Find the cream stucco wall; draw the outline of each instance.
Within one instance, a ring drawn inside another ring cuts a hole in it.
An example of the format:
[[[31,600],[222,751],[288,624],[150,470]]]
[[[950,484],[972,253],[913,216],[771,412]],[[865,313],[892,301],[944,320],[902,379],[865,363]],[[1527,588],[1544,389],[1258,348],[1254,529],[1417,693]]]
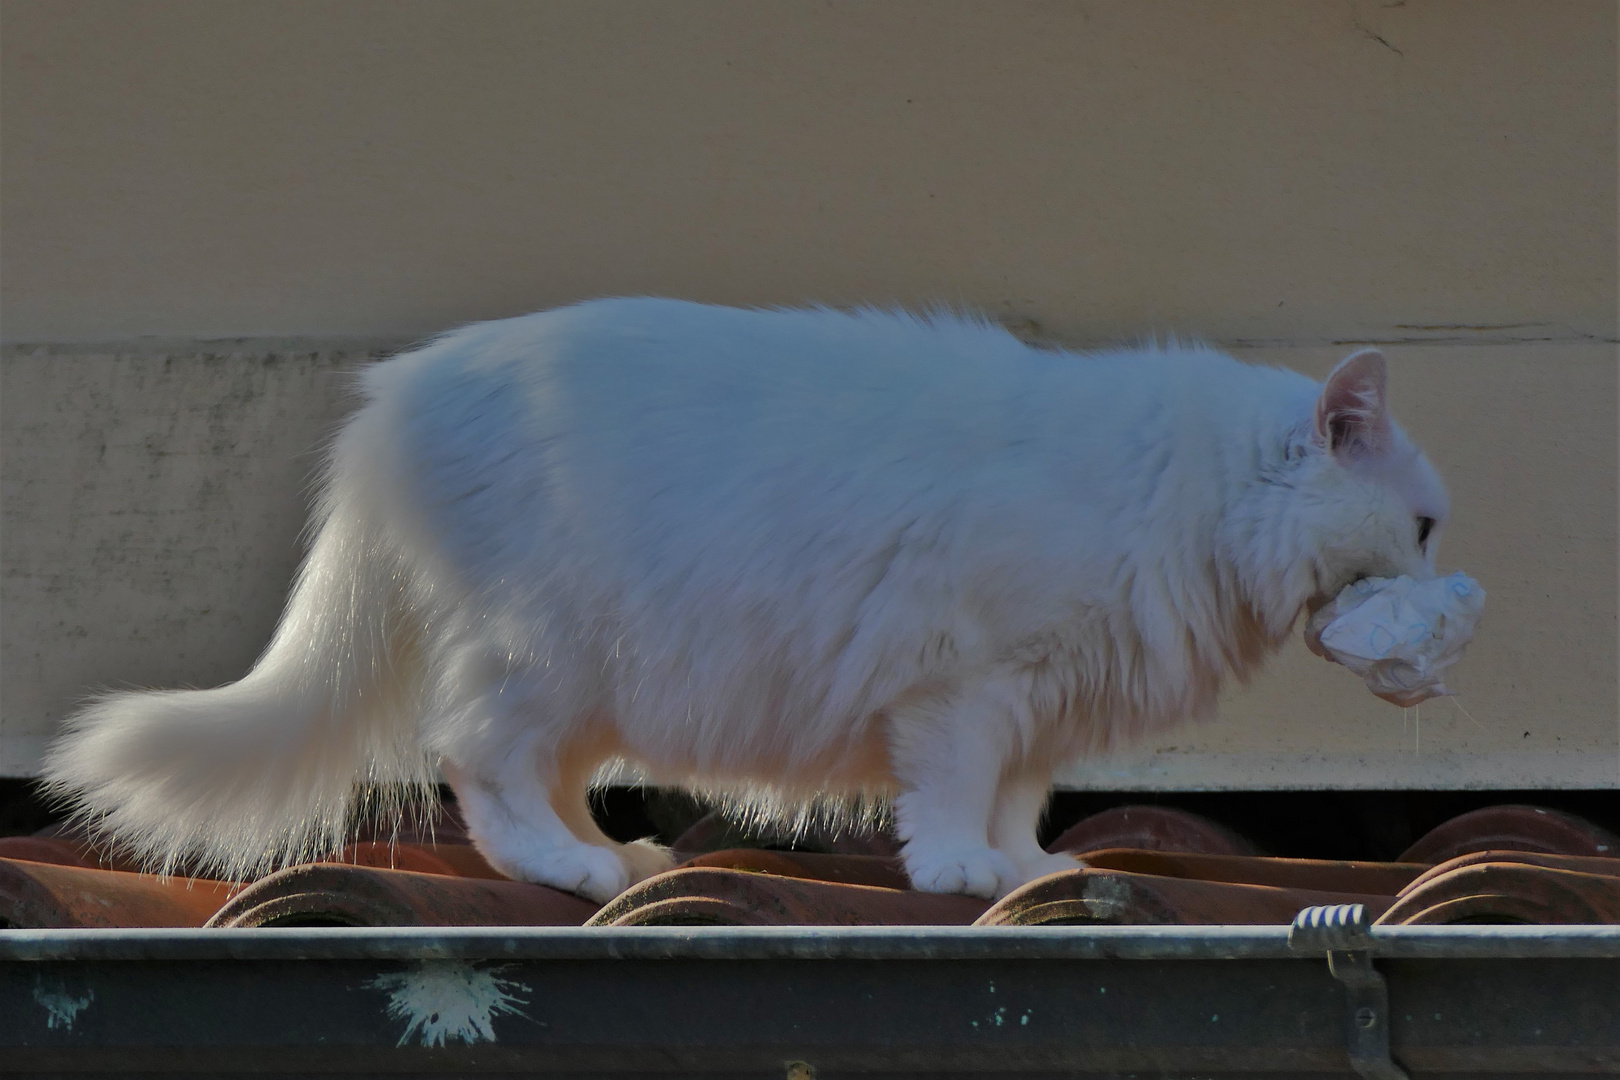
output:
[[[1447,473],[1458,518],[1443,553],[1491,590],[1489,620],[1457,680],[1472,718],[1436,702],[1413,723],[1298,647],[1209,727],[1074,774],[1078,782],[1124,786],[1602,786],[1620,784],[1616,635],[1616,6],[1606,0],[1255,0],[984,3],[303,2],[7,0],[0,7],[0,409],[0,472],[5,500],[0,657],[0,772],[30,772],[48,732],[88,684],[213,682],[236,676],[267,637],[294,561],[308,451],[341,408],[339,371],[375,349],[449,326],[600,294],[650,292],[735,303],[959,301],[1054,340],[1083,345],[1163,330],[1202,335],[1257,359],[1321,371],[1352,342],[1387,343],[1403,417]]]

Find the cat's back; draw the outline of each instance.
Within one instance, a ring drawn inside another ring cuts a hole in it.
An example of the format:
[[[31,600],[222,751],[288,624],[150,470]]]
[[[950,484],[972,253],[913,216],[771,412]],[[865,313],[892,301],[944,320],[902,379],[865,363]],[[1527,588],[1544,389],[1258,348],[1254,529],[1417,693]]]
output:
[[[756,454],[795,438],[799,454],[838,447],[864,451],[913,439],[973,454],[1019,427],[1019,440],[1059,434],[1070,443],[1111,420],[1127,423],[1163,409],[1179,392],[1196,401],[1210,398],[1208,368],[1218,366],[1217,384],[1244,367],[1206,348],[1177,346],[1080,354],[1033,348],[984,318],[944,311],[925,314],[873,309],[744,309],[657,298],[615,298],[465,327],[376,370],[367,380],[374,396],[408,397],[415,412],[464,412],[459,403],[476,401],[489,413],[491,395],[506,395],[505,412],[602,449],[620,437],[644,444],[669,434],[692,447],[734,436],[748,439]]]
[[[594,547],[655,549],[677,533],[713,538],[729,529],[779,533],[778,541],[838,521],[876,537],[892,533],[896,519],[926,518],[971,505],[979,494],[1003,507],[1014,491],[1026,506],[1124,505],[1132,500],[1138,471],[1154,469],[1173,440],[1187,441],[1206,425],[1228,422],[1236,401],[1269,385],[1270,375],[1205,349],[1176,347],[1082,355],[1032,348],[988,321],[947,313],[920,316],[889,311],[753,310],[643,298],[602,300],[461,329],[373,371],[367,388],[399,409],[404,458],[420,497],[454,535],[451,544],[481,564],[529,543],[525,523],[551,521],[565,505],[570,530]]]
[[[686,469],[719,481],[742,472],[910,455],[949,463],[980,452],[1013,425],[1028,429],[1047,399],[1041,391],[1064,361],[1031,349],[993,323],[949,313],[923,317],[898,312],[741,309],[662,299],[638,298],[593,301],[528,316],[469,326],[376,368],[366,379],[371,396],[397,402],[415,434],[412,458],[452,458],[463,463],[514,449],[511,440],[546,445],[548,469],[593,470],[601,482],[633,488],[639,479]]]
[[[536,396],[555,395],[574,413],[601,416],[698,410],[740,425],[755,420],[777,423],[796,417],[855,428],[879,414],[892,421],[916,404],[934,408],[936,414],[954,398],[1005,396],[1030,374],[1031,350],[998,325],[971,316],[942,312],[926,316],[874,309],[843,311],[824,308],[745,309],[658,298],[620,298],[594,301],[471,329],[478,337],[469,351],[478,366],[523,381]]]

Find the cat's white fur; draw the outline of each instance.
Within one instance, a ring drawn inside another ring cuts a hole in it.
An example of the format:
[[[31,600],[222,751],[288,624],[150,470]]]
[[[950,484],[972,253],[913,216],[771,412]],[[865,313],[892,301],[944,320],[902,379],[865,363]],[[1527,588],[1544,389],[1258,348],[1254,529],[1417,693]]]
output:
[[[891,797],[908,870],[917,888],[994,895],[1072,861],[1042,852],[1034,837],[1054,767],[1076,757],[1210,712],[1226,675],[1245,676],[1283,641],[1303,608],[1361,576],[1432,575],[1435,539],[1420,547],[1415,518],[1445,519],[1446,496],[1432,468],[1388,417],[1383,357],[1368,350],[1346,360],[1324,386],[1290,371],[1245,365],[1204,347],[1167,346],[1097,354],[1039,350],[976,318],[879,312],[739,310],[666,300],[624,298],[467,327],[364,372],[365,402],[333,443],[308,556],[272,644],[245,679],[213,690],[113,693],[75,716],[47,759],[47,780],[75,797],[91,822],[156,863],[189,858],[236,875],[340,844],[358,781],[421,785],[442,765],[481,851],[505,873],[603,899],[669,863],[659,848],[610,842],[587,813],[586,788],[604,762],[630,761],[652,780],[796,803],[821,795]]]

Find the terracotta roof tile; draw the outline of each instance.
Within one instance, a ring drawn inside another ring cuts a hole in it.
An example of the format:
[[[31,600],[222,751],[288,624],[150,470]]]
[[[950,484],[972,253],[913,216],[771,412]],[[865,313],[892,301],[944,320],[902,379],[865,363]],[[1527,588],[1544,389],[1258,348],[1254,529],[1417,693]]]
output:
[[[0,858],[11,860],[20,860],[69,866],[92,867],[96,865],[94,859],[86,855],[79,846],[48,837],[47,836],[0,836]]]
[[[263,925],[662,925],[703,923],[737,925],[1027,925],[1058,922],[1193,924],[1289,923],[1300,908],[1317,904],[1362,903],[1384,923],[1620,921],[1620,866],[1613,834],[1573,814],[1507,804],[1461,815],[1432,830],[1395,863],[1262,857],[1245,838],[1202,816],[1159,806],[1123,806],[1088,817],[1059,836],[1050,849],[1078,854],[1080,868],[1035,881],[996,903],[912,891],[887,834],[844,836],[837,845],[856,854],[736,848],[692,855],[681,867],[640,883],[602,907],[561,891],[505,879],[471,845],[452,807],[402,828],[367,832],[332,862],[291,867],[247,885],[140,874],[78,833],[58,826],[35,836],[0,838],[0,925],[17,927]],[[729,835],[700,821],[693,846]]]
[[[734,869],[816,880],[897,889],[909,889],[910,884],[899,858],[865,855],[847,855],[750,849],[729,849],[696,856],[684,862],[684,866]]]
[[[1322,860],[1117,849],[1086,852],[1080,861],[1092,868],[1216,882],[1226,882],[1318,891],[1394,895],[1428,868],[1425,864]]]
[[[1401,855],[1402,861],[1436,863],[1472,852],[1492,850],[1517,850],[1558,854],[1597,856],[1620,856],[1620,838],[1610,831],[1574,814],[1529,805],[1501,804],[1462,814],[1447,821],[1428,832]]]
[[[206,925],[238,927],[336,925],[367,926],[458,926],[581,925],[596,911],[598,906],[571,894],[544,886],[510,881],[327,863],[297,866],[278,871],[249,886],[214,913]]]
[[[1118,807],[1089,816],[1059,835],[1048,847],[1049,851],[1076,853],[1113,848],[1229,855],[1249,855],[1258,853],[1250,842],[1231,830],[1201,815],[1173,808],[1148,805],[1131,805]]]
[[[605,906],[587,925],[607,926],[666,925],[969,925],[990,906],[987,901],[971,897],[936,894],[713,867],[689,867],[669,871],[635,885]]]
[[[469,843],[442,843],[431,845],[416,843],[388,843],[381,841],[363,841],[349,846],[335,861],[344,864],[473,878],[508,880],[494,868]]]
[[[1584,872],[1545,864],[1546,855],[1533,862],[1506,852],[1490,853],[1488,861],[1464,859],[1442,864],[1404,890],[1397,902],[1377,919],[1378,924],[1428,925],[1465,923],[1620,924],[1620,860],[1582,860],[1588,868],[1597,863],[1608,863],[1605,873]]]
[[[0,926],[35,929],[83,927],[201,927],[226,900],[236,886],[229,883],[198,879],[170,878],[55,863],[33,862],[0,858]]]
[[[1086,924],[1123,925],[1228,925],[1289,923],[1306,906],[1362,903],[1372,915],[1393,905],[1394,896],[1191,879],[1111,870],[1085,869],[1055,874],[1033,881],[1005,897],[978,920],[977,925],[1021,925]]]

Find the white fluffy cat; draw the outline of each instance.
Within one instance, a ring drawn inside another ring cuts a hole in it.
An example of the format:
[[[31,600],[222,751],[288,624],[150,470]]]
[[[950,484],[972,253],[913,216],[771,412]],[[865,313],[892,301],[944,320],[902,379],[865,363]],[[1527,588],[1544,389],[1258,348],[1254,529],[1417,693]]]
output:
[[[603,900],[670,863],[655,845],[610,842],[587,813],[586,788],[604,763],[628,761],[651,780],[796,804],[819,794],[891,797],[907,870],[918,889],[994,896],[1073,861],[1041,851],[1034,837],[1055,766],[1123,739],[1209,715],[1225,675],[1245,676],[1285,639],[1300,612],[1361,576],[1429,576],[1447,499],[1432,467],[1389,418],[1382,355],[1358,351],[1323,384],[1191,346],[1083,354],[1033,349],[990,323],[951,315],[741,310],[656,299],[613,299],[463,328],[364,372],[365,403],[334,440],[309,551],[274,640],[245,679],[213,690],[113,693],[78,714],[50,753],[45,776],[96,825],[158,865],[189,858],[237,875],[339,845],[359,782],[423,784],[442,766],[480,850],[503,872]]]

